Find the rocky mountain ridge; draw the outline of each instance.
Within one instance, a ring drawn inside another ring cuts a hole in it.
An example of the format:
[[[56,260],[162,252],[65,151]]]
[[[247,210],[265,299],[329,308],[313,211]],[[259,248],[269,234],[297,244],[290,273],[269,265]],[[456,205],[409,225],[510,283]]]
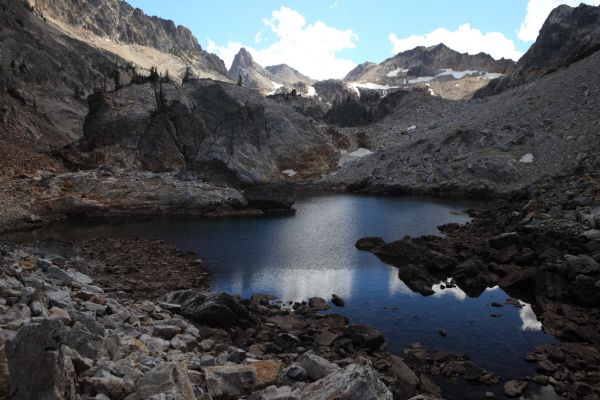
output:
[[[395,87],[412,84],[421,84],[427,82],[458,80],[468,77],[477,77],[485,80],[512,72],[514,65],[514,61],[505,59],[496,60],[487,54],[483,53],[472,55],[455,51],[442,44],[428,47],[419,46],[414,49],[399,53],[392,57],[378,64],[370,62],[361,64],[347,74],[344,80],[365,87],[374,88],[378,86],[389,87]]]
[[[548,17],[541,29],[537,40],[515,66],[513,71],[506,76],[490,82],[487,86],[481,89],[476,94],[477,98],[499,93],[512,87],[517,87],[542,76],[566,67],[600,50],[600,7],[596,7],[582,4],[578,7],[571,7],[567,5],[562,5],[554,9]]]
[[[188,28],[155,16],[147,16],[140,8],[134,8],[122,0],[113,0],[98,2],[92,2],[77,0],[27,0],[34,10],[54,22],[61,28],[66,28],[67,32],[84,41],[113,52],[130,61],[147,68],[151,66],[143,57],[138,57],[135,51],[127,51],[129,45],[145,48],[154,49],[166,56],[167,66],[157,63],[160,68],[167,69],[171,66],[171,74],[182,77],[185,66],[192,68],[196,75],[215,79],[228,80],[227,71],[223,62],[220,58],[203,50],[199,43]],[[102,39],[96,41],[90,35]],[[103,41],[112,43],[102,44]]]

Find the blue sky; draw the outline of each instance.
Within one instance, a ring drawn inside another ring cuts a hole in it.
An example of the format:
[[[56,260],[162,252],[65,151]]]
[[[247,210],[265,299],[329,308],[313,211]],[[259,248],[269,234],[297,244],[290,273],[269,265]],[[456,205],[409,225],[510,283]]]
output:
[[[398,52],[420,45],[427,45],[442,41],[459,51],[473,53],[484,50],[497,58],[505,57],[516,59],[530,46],[548,13],[562,1],[577,5],[580,0],[455,0],[451,2],[440,0],[407,1],[403,0],[307,0],[215,1],[179,0],[175,1],[153,0],[128,0],[131,5],[143,9],[146,14],[168,18],[191,29],[203,47],[219,55],[228,65],[241,46],[245,46],[262,65],[286,63],[315,78],[340,77],[357,64],[366,61],[380,62]],[[590,0],[589,3],[599,4],[600,0]]]

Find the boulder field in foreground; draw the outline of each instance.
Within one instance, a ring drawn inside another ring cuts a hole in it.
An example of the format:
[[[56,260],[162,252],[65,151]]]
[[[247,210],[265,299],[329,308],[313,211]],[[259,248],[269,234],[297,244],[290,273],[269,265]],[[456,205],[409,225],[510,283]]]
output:
[[[340,395],[349,400],[380,399],[408,399],[421,393],[430,399],[437,398],[439,391],[425,376],[415,373],[400,359],[381,351],[383,336],[372,328],[349,325],[344,317],[337,315],[320,316],[307,305],[296,303],[296,313],[270,304],[267,296],[255,296],[251,299],[240,299],[224,293],[212,293],[201,290],[184,290],[168,293],[158,300],[134,300],[124,291],[107,291],[96,285],[87,273],[102,267],[102,258],[94,258],[88,247],[87,254],[93,259],[94,266],[80,256],[74,244],[58,241],[43,241],[20,247],[3,241],[0,246],[0,399],[97,399],[137,400],[165,398],[182,400],[247,398],[255,400],[332,398]]]

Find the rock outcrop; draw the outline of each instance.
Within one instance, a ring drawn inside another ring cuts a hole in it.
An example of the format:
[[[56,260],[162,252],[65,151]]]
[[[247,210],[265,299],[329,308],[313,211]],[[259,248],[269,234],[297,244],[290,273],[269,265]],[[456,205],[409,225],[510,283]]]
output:
[[[566,67],[600,50],[600,7],[596,7],[582,4],[577,7],[571,7],[567,5],[562,5],[553,10],[543,25],[535,42],[522,58],[518,62],[512,72],[506,76],[492,81],[476,93],[475,97],[483,97],[499,93],[513,87],[522,85],[532,80]]]
[[[90,113],[86,119],[84,135],[79,147],[93,159],[101,161],[95,165],[120,165],[131,168],[140,168],[156,172],[183,169],[196,171],[203,179],[235,185],[282,181],[290,177],[297,179],[319,176],[335,165],[339,156],[325,128],[287,107],[262,96],[257,92],[240,86],[208,80],[194,79],[178,87],[170,84],[132,84],[114,92],[90,97]]]

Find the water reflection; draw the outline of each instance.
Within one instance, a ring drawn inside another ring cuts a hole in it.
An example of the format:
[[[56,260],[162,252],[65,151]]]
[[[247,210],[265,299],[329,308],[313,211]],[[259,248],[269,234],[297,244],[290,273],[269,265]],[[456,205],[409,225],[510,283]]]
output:
[[[441,282],[434,286],[434,295],[426,297],[412,292],[398,277],[398,269],[385,264],[372,254],[358,251],[354,246],[356,239],[367,236],[380,236],[387,240],[438,233],[436,226],[452,222],[465,223],[469,218],[456,214],[470,205],[409,198],[401,199],[363,196],[330,195],[299,199],[296,216],[259,219],[207,220],[186,218],[151,220],[110,224],[68,224],[39,232],[40,236],[52,236],[70,240],[108,237],[131,237],[158,238],[199,253],[210,273],[212,289],[225,291],[247,297],[255,293],[274,294],[284,301],[300,301],[316,295],[328,299],[334,292],[346,300],[346,307],[341,311],[353,321],[373,325],[385,333],[391,351],[399,353],[413,342],[420,342],[426,347],[466,353],[478,364],[509,379],[528,375],[533,367],[522,360],[536,345],[554,340],[541,331],[532,309],[526,305],[522,308],[505,307],[502,318],[490,318],[491,302],[504,302],[509,296],[498,288],[483,289],[478,298],[469,297],[460,287],[447,287],[447,282]],[[437,333],[442,328],[449,332],[445,339]]]
[[[536,331],[542,331],[542,322],[538,320],[536,314],[535,314],[531,305],[527,303],[520,301],[521,307],[519,314],[522,322],[521,329],[525,331],[527,330]]]

